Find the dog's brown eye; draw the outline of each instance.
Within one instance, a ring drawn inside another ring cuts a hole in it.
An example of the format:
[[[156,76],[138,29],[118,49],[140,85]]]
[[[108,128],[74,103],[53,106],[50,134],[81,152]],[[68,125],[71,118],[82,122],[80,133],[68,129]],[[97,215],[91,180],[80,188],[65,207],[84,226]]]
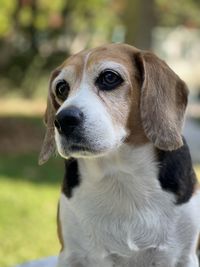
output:
[[[121,84],[122,84],[123,80],[122,78],[117,72],[109,70],[105,70],[100,74],[95,83],[99,88],[99,89],[104,90],[111,90],[115,88]]]
[[[59,99],[64,101],[67,97],[69,92],[69,84],[63,79],[59,81],[58,82],[56,85],[56,95]]]

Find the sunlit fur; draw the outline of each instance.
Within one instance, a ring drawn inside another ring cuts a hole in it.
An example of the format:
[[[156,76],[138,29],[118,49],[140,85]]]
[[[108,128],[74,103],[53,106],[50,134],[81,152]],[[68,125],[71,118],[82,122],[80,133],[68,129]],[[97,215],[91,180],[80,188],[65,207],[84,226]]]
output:
[[[144,77],[140,77],[141,73],[133,62],[133,55],[139,53],[137,49],[124,45],[110,45],[83,52],[70,58],[61,66],[59,74],[52,82],[50,90],[55,93],[56,82],[60,79],[66,79],[71,88],[68,98],[62,103],[57,100],[60,106],[56,113],[71,106],[79,108],[84,114],[85,118],[83,130],[83,134],[92,150],[74,152],[70,151],[68,141],[55,130],[55,138],[58,151],[62,157],[67,158],[72,157],[77,158],[81,183],[73,189],[72,197],[68,198],[62,193],[60,198],[59,213],[60,234],[63,245],[58,261],[57,267],[199,267],[196,252],[196,248],[199,232],[200,214],[199,210],[200,198],[200,192],[195,192],[188,202],[180,205],[176,205],[176,196],[170,192],[164,191],[161,187],[158,178],[159,167],[155,151],[155,144],[144,133],[139,112],[141,84]],[[119,88],[109,92],[100,91],[93,85],[96,78],[102,70],[107,68],[117,70],[125,81]],[[174,128],[177,132],[174,138],[177,142],[174,146],[180,146],[180,124]],[[179,102],[180,115],[181,121],[185,105],[184,99]],[[171,106],[169,116],[173,118],[174,106]],[[145,106],[145,118],[148,118],[148,107]],[[159,139],[157,144],[165,146],[165,142]],[[170,120],[164,122],[169,126],[166,130],[170,129]],[[151,128],[150,138],[156,134]],[[151,120],[146,124],[149,131]],[[157,127],[156,118],[151,118]],[[156,104],[161,105],[158,98]],[[169,139],[166,133],[166,140]]]

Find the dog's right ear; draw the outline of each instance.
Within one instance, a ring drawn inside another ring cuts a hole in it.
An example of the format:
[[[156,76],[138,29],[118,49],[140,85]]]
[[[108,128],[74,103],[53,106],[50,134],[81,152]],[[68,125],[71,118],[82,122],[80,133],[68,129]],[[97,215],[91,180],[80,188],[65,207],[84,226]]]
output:
[[[55,78],[60,72],[60,70],[56,69],[51,75],[50,81],[49,84],[49,89],[47,102],[47,106],[44,117],[44,121],[46,126],[46,131],[44,139],[40,153],[38,162],[40,166],[41,165],[44,164],[51,156],[55,151],[56,148],[54,136],[54,122],[55,118],[56,108],[51,90],[51,86],[52,82]]]

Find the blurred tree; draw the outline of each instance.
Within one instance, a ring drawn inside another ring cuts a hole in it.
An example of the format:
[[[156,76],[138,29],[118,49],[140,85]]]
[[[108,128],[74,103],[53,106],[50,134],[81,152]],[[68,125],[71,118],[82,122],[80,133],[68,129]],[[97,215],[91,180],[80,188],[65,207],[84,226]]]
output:
[[[17,89],[27,97],[31,97],[36,88],[40,79],[47,73],[61,62],[64,58],[70,54],[85,48],[98,45],[112,40],[117,41],[123,41],[125,31],[125,41],[129,43],[145,49],[151,48],[151,32],[155,26],[169,26],[173,27],[180,24],[190,27],[200,27],[200,15],[199,17],[200,4],[200,0],[183,0],[179,1],[169,0],[89,0],[85,1],[81,0],[58,0],[54,1],[44,0],[0,0],[0,47],[1,51],[0,68],[0,87],[2,92],[6,88]]]
[[[151,47],[152,38],[151,34],[153,29],[155,25],[155,1],[153,0],[126,0],[126,6],[123,18],[126,29],[125,41],[130,44],[143,49],[150,49]]]
[[[162,26],[173,27],[177,26],[178,25],[184,25],[188,27],[192,27],[199,28],[200,26],[200,1],[198,0],[183,0],[179,1],[169,0],[155,0],[156,2],[157,15],[158,19],[158,24]]]
[[[200,0],[183,0],[179,1],[169,0],[125,0],[125,7],[123,11],[122,22],[124,23],[126,30],[125,41],[130,44],[134,44],[134,45],[144,49],[150,49],[151,47],[152,39],[151,41],[152,35],[151,34],[154,27],[159,26],[175,27],[178,25],[183,25],[187,27],[200,27]]]
[[[74,1],[70,0],[59,0],[51,2],[48,0],[0,0],[1,7],[0,16],[0,45],[1,51],[0,70],[0,88],[16,88],[23,92],[25,96],[30,97],[34,91],[34,87],[38,85],[32,81],[38,81],[39,77],[44,75],[45,71],[49,73],[49,69],[55,68],[56,65],[60,64],[65,57],[71,53],[95,45],[96,39],[98,43],[104,43],[108,38],[114,24],[115,16],[110,7],[112,0],[89,0],[85,1],[79,0]]]

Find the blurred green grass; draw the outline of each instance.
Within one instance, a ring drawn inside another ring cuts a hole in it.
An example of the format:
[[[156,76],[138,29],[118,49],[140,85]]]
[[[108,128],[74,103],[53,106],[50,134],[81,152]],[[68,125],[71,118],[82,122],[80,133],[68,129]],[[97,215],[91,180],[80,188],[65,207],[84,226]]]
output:
[[[0,199],[0,266],[7,267],[26,261],[50,255],[54,255],[58,254],[59,248],[59,244],[57,240],[56,227],[56,218],[57,204],[59,196],[60,186],[63,174],[63,162],[58,159],[53,159],[48,163],[41,167],[37,166],[37,153],[20,155],[8,155],[0,156],[0,189],[1,187]]]

